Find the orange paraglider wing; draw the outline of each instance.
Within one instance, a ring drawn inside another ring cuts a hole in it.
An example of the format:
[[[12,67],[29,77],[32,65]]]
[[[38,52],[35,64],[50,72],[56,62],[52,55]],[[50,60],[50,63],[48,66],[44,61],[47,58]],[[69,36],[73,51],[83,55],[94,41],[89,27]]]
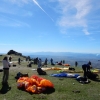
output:
[[[42,81],[41,79],[40,86],[43,87],[49,87],[53,88],[54,86],[52,82],[48,80],[44,79]]]

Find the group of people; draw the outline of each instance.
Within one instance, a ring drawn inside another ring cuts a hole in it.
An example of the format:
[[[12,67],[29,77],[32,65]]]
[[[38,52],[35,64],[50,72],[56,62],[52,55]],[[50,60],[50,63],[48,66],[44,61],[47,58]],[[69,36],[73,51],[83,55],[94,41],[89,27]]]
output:
[[[3,71],[2,84],[8,84],[9,70],[9,69],[11,65],[9,62],[12,60],[9,61],[8,57],[6,55],[3,59],[2,63],[3,65]],[[91,62],[89,60],[88,64],[83,64],[82,67],[83,71],[84,71],[83,75],[86,79],[87,75],[87,74],[90,70],[91,66]],[[41,74],[46,75],[46,72],[41,69],[42,65],[42,62],[40,58],[38,60],[38,64],[37,71],[40,76]],[[45,63],[47,64],[47,58]],[[54,63],[52,61],[54,60],[51,60],[51,63]],[[19,60],[19,65],[20,63],[20,58]]]

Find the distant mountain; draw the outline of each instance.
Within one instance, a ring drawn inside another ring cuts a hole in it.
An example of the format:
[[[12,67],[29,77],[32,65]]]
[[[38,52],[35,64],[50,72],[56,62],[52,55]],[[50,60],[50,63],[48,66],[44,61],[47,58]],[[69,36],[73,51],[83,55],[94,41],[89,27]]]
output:
[[[38,56],[64,56],[65,58],[65,56],[69,57],[73,57],[84,58],[91,58],[100,59],[100,54],[84,53],[80,53],[66,52],[35,52],[33,53],[27,53],[23,55],[27,55]]]
[[[93,55],[100,56],[100,54],[94,53],[96,54],[90,53],[80,53],[68,52],[35,52],[31,53],[24,53],[22,54],[29,55],[34,55],[32,54],[37,55],[78,55],[76,54],[81,55]]]

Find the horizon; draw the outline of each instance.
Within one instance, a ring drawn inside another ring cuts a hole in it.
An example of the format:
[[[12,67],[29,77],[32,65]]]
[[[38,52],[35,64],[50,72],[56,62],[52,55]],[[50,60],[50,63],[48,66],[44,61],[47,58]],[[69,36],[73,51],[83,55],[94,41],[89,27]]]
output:
[[[50,54],[54,54],[55,53],[55,54],[58,54],[59,53],[59,54],[64,54],[64,53],[67,53],[67,54],[94,54],[94,55],[97,55],[97,56],[100,55],[100,53],[84,53],[84,52],[50,52],[49,50],[48,52],[41,51],[41,52],[18,52],[18,51],[14,50],[15,51],[19,53],[22,53],[22,56],[23,54],[25,55],[25,54],[27,55],[27,54],[42,54],[43,55],[43,54],[48,54],[49,56]],[[0,54],[7,54],[8,53],[8,51],[7,52],[0,52]],[[10,51],[10,50],[9,50]]]
[[[100,9],[99,0],[94,1],[94,0],[43,0],[1,0],[0,5],[0,37],[1,35],[0,42],[0,52],[5,53],[13,49],[19,52],[25,53],[26,52],[65,52],[86,53],[100,53],[100,48],[99,43],[100,45],[100,38],[99,40],[100,34],[100,15],[99,13]]]

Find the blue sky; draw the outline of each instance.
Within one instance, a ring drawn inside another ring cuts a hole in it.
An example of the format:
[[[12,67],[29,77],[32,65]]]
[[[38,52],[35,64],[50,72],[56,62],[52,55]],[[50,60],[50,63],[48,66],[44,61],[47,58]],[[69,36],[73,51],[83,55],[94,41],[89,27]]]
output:
[[[0,47],[0,51],[1,53],[5,53],[12,49],[19,52],[23,53],[24,52],[53,52],[68,52],[89,53],[100,53],[100,45],[99,47],[100,41],[100,0],[0,0]]]

